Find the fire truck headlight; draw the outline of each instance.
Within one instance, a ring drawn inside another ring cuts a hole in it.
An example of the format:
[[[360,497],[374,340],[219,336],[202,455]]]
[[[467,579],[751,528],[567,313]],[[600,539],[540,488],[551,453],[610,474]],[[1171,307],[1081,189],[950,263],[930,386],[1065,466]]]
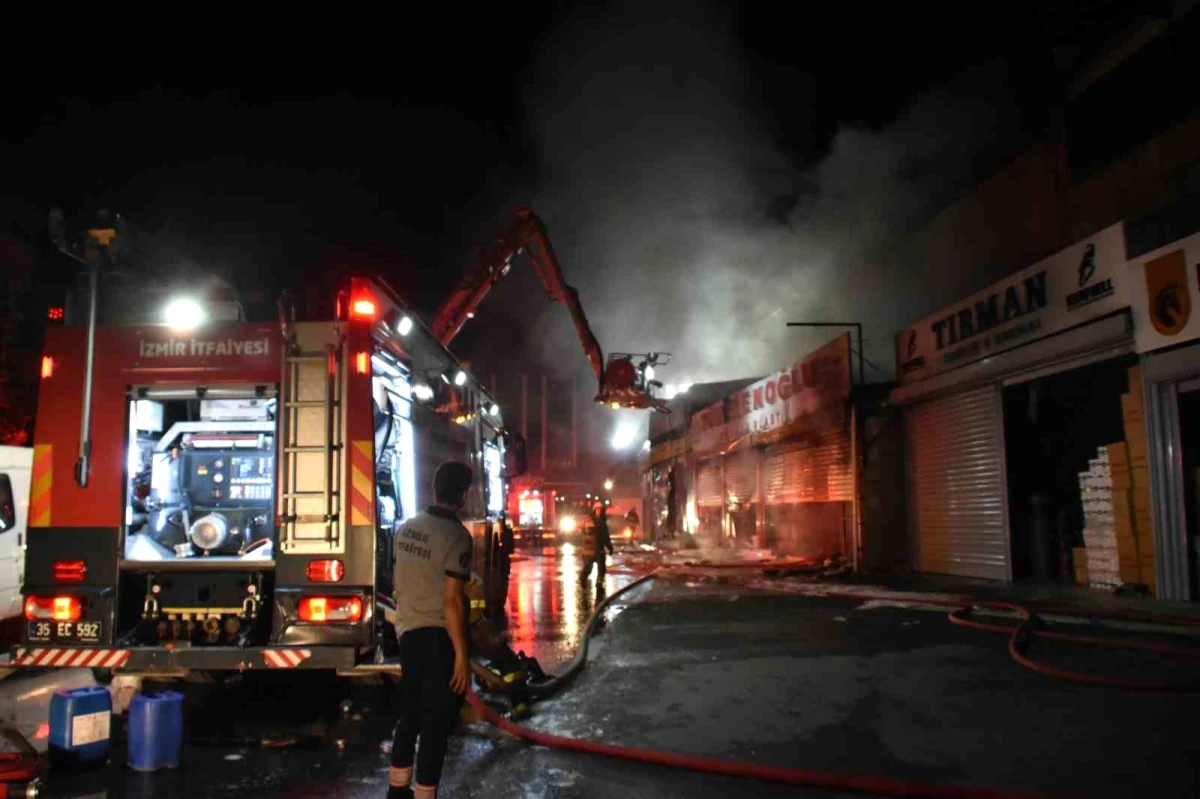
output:
[[[574,516],[568,515],[561,518],[559,524],[559,528],[560,532],[567,534],[575,532],[576,528],[576,521]]]
[[[406,315],[401,318],[397,324],[397,332],[402,336],[407,336],[412,329],[413,325],[413,320],[408,316]]]
[[[467,375],[464,371],[458,370],[455,374],[453,379],[454,385],[460,387],[464,385],[467,381]]]
[[[223,544],[228,535],[228,520],[221,514],[212,513],[204,516],[192,523],[189,532],[189,536],[195,545],[201,549],[207,551],[215,550]]]
[[[652,365],[647,365],[644,370],[644,376],[647,381],[654,379],[655,375],[655,371]]]
[[[171,328],[182,331],[192,330],[204,322],[206,316],[203,308],[196,300],[185,297],[172,299],[167,305],[164,312],[165,323]]]

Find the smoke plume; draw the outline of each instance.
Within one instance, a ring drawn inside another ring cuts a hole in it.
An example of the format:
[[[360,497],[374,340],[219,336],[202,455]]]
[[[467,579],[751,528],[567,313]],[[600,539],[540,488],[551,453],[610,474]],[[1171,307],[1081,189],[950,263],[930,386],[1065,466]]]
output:
[[[725,16],[696,2],[648,12],[645,4],[622,3],[577,14],[565,22],[540,55],[528,107],[539,148],[541,184],[535,203],[551,232],[569,280],[577,286],[603,346],[619,351],[671,350],[676,358],[659,376],[665,382],[700,382],[763,374],[797,360],[837,331],[787,329],[788,321],[860,321],[865,324],[866,357],[890,373],[893,339],[898,328],[958,295],[942,296],[935,276],[911,272],[902,237],[968,184],[981,143],[993,141],[1002,112],[994,97],[1002,76],[995,68],[975,74],[968,90],[940,89],[918,99],[885,130],[840,128],[821,157],[805,159],[781,152],[770,135],[772,110],[751,102],[755,78]],[[537,325],[544,359],[561,364],[574,336],[561,309],[546,307]],[[803,108],[810,98],[798,90],[794,107]],[[948,291],[962,290],[961,275]]]

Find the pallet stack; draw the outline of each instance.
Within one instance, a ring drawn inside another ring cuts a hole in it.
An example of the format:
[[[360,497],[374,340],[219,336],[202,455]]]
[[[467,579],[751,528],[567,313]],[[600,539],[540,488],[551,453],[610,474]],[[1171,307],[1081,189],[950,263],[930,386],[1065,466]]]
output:
[[[1101,447],[1096,458],[1090,459],[1088,470],[1080,473],[1079,480],[1084,519],[1084,557],[1080,558],[1077,549],[1075,559],[1077,582],[1083,582],[1099,588],[1111,588],[1120,585],[1120,562],[1117,544],[1116,523],[1113,505],[1113,480],[1107,447]],[[1083,561],[1083,574],[1079,567]]]
[[[1113,484],[1112,496],[1115,532],[1119,553],[1120,575],[1124,583],[1143,583],[1152,590],[1156,587],[1153,526],[1152,522],[1146,433],[1142,400],[1140,367],[1134,366],[1129,369],[1130,391],[1121,398],[1123,412],[1125,440],[1107,446]]]

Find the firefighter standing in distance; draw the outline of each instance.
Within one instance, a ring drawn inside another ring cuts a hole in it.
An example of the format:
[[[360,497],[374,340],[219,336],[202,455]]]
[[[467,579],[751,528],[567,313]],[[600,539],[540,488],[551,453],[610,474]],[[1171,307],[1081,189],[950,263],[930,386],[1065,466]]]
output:
[[[612,554],[613,550],[607,522],[607,509],[603,501],[599,501],[593,508],[592,515],[593,524],[588,528],[584,530],[583,537],[584,558],[580,581],[585,584],[590,577],[593,563],[597,566],[597,586],[598,590],[603,588],[606,575],[606,549],[608,554]]]
[[[638,533],[638,529],[640,524],[640,518],[635,508],[631,508],[625,515],[625,520],[627,527],[630,531],[632,536],[636,537]]]
[[[399,690],[403,710],[395,732],[389,776],[388,798],[435,799],[442,771],[448,737],[456,723],[463,696],[470,685],[466,592],[472,558],[472,536],[457,518],[471,485],[472,471],[466,464],[452,461],[441,464],[434,476],[435,505],[405,522],[397,531],[394,541],[396,601],[396,625],[401,651],[402,676]],[[416,765],[416,784],[413,780],[414,751],[419,736],[421,746]]]

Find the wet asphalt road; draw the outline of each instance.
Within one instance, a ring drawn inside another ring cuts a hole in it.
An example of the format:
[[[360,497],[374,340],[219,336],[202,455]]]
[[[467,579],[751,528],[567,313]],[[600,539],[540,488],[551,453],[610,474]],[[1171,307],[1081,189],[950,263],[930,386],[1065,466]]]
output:
[[[188,738],[183,768],[151,774],[132,774],[115,763],[95,773],[51,776],[43,795],[53,797],[225,797],[229,796],[348,797],[382,796],[386,791],[387,756],[380,745],[389,739],[398,710],[393,703],[392,686],[385,678],[353,681],[299,671],[282,676],[264,671],[236,676],[220,685],[162,686],[185,692]],[[599,593],[594,575],[586,584],[580,582],[581,561],[571,544],[548,541],[524,545],[513,559],[503,614],[495,622],[510,638],[512,649],[535,656],[548,673],[573,657],[598,600],[636,578],[632,570],[613,564]],[[451,749],[464,758],[491,738],[505,738],[485,725],[474,725],[470,736],[456,739]],[[113,752],[124,752],[123,730],[114,729]],[[505,739],[504,744],[518,749],[521,744]]]
[[[900,603],[838,600],[803,595],[792,586],[759,579],[733,585],[693,578],[658,580],[635,589],[611,607],[591,649],[588,666],[565,692],[536,706],[530,726],[556,734],[697,755],[845,774],[867,775],[1067,797],[1194,796],[1200,793],[1200,743],[1186,732],[1200,715],[1197,694],[1136,694],[1058,682],[1020,668],[1006,655],[1005,638],[958,628],[947,623],[944,610]],[[67,797],[381,797],[386,793],[387,755],[380,750],[397,712],[387,685],[350,684],[320,677],[253,675],[253,680],[189,692],[190,741],[182,770],[135,776],[114,765],[102,774],[54,780],[47,795]],[[526,745],[478,723],[451,739],[442,796],[499,799],[597,797],[850,796],[833,790],[805,790],[685,772]],[[551,548],[514,563],[508,594],[508,626],[516,648],[525,648],[551,668],[572,654],[596,599],[592,587],[579,588],[574,554]],[[1194,663],[1168,664],[1140,653],[1057,647],[1036,654],[1066,668],[1167,680],[1195,676]],[[608,592],[633,576],[610,572]]]

